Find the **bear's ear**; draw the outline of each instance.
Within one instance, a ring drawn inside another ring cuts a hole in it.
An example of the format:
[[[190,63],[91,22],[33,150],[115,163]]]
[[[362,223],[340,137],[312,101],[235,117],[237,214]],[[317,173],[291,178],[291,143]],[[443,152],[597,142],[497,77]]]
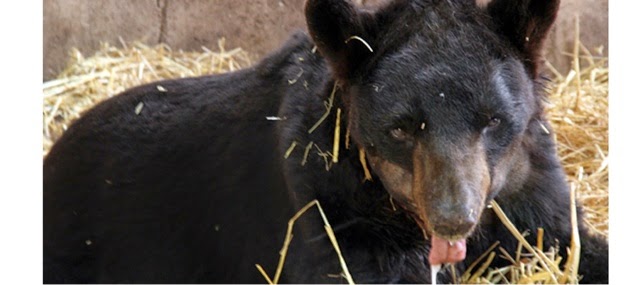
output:
[[[556,18],[559,8],[560,0],[476,0],[476,4],[487,11],[498,28],[500,33],[507,37],[520,52],[526,67],[532,77],[538,76],[538,69],[541,59],[541,54],[545,39]]]
[[[309,32],[320,53],[324,56],[329,63],[336,80],[348,80],[349,78],[372,52],[372,46],[370,42],[372,39],[367,23],[374,21],[374,15],[370,12],[362,11],[355,7],[351,0],[308,0],[305,9],[306,19]]]

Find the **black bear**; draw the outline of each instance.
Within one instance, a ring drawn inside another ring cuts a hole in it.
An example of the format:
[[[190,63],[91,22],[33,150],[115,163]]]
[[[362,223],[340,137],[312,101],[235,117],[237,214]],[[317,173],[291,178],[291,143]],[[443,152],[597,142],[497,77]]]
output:
[[[571,236],[569,191],[543,111],[544,90],[539,74],[542,44],[557,14],[560,0],[494,0],[481,5],[472,0],[396,0],[374,8],[360,8],[348,0],[308,0],[305,8],[309,34],[298,32],[280,49],[249,69],[221,75],[164,81],[134,88],[93,108],[68,129],[44,159],[44,282],[49,283],[245,283],[266,282],[254,266],[259,263],[271,273],[275,268],[289,218],[307,203],[317,198],[331,224],[350,274],[357,283],[430,283],[430,264],[455,263],[456,272],[462,272],[497,240],[508,252],[515,252],[518,242],[486,205],[495,199],[520,231],[544,229],[544,248],[557,247],[564,258]],[[311,212],[296,223],[280,282],[344,283],[342,269],[317,212]],[[582,248],[579,272],[585,283],[608,283],[608,243],[580,226]],[[440,282],[452,282],[450,266],[439,276]],[[495,258],[493,267],[508,264],[507,259]]]

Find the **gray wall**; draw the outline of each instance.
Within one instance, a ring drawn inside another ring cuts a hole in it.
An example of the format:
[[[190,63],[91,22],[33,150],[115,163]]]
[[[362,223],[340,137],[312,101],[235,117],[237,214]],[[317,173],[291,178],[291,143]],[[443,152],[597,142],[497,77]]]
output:
[[[44,0],[44,49],[43,76],[45,80],[51,79],[65,67],[70,49],[75,46],[86,56],[93,54],[99,47],[100,42],[106,42],[119,47],[119,37],[126,42],[141,40],[148,44],[164,42],[175,49],[200,51],[203,45],[216,51],[218,38],[226,37],[226,48],[241,47],[257,57],[261,56],[279,47],[292,31],[304,28],[303,7],[305,0],[92,0]],[[608,53],[608,0],[563,0],[560,16],[548,43],[548,58],[555,65],[559,66],[564,71],[568,70],[570,59],[562,55],[560,51],[572,50],[574,25],[573,18],[577,13],[581,18],[581,37],[586,46],[591,48],[604,44]],[[389,0],[358,0],[362,2],[369,3]]]

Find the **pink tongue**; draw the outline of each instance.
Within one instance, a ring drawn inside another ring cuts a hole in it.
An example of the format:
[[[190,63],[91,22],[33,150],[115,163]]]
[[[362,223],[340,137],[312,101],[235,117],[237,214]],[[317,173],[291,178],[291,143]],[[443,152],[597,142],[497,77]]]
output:
[[[464,260],[466,255],[466,240],[462,239],[451,243],[447,240],[438,237],[434,235],[431,239],[431,249],[429,255],[429,264],[434,265],[458,262]]]

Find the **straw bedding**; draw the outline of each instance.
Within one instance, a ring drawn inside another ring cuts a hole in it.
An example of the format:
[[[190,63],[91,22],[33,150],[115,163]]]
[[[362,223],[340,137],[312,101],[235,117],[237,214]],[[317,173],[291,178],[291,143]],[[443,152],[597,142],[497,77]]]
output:
[[[43,83],[43,156],[70,124],[86,110],[101,101],[134,86],[162,79],[187,77],[227,72],[251,65],[251,57],[240,48],[229,50],[224,49],[224,40],[220,40],[216,53],[205,48],[200,52],[175,51],[166,45],[148,46],[141,43],[121,43],[121,48],[104,44],[95,55],[86,58],[77,50],[72,50],[68,66],[56,79]],[[548,85],[547,114],[554,129],[559,155],[568,175],[568,180],[576,191],[577,200],[585,206],[585,218],[592,231],[608,236],[608,58],[593,55],[576,40],[576,49],[569,55],[582,64],[575,64],[573,70],[566,75],[558,73],[550,64],[546,64],[551,78]],[[523,249],[515,254],[501,251],[499,245],[478,262],[473,272],[459,273],[458,282],[469,283],[527,283],[576,282],[574,273],[560,272],[558,265],[567,262],[558,259],[554,248],[543,253],[540,249],[533,253],[523,243]],[[483,263],[494,258],[507,258],[513,260],[514,265],[506,268],[487,268]]]
[[[218,42],[218,51],[214,52],[204,47],[202,52],[193,52],[173,51],[168,45],[159,45],[151,47],[138,42],[128,44],[123,42],[120,48],[105,44],[92,56],[86,59],[76,48],[71,51],[68,67],[58,75],[57,79],[45,82],[43,88],[44,103],[43,114],[43,133],[44,137],[43,146],[43,151],[45,155],[53,144],[73,121],[79,117],[86,110],[103,100],[116,95],[132,87],[143,84],[164,79],[189,77],[233,71],[250,65],[250,55],[238,47],[228,51],[224,49],[224,38]]]

